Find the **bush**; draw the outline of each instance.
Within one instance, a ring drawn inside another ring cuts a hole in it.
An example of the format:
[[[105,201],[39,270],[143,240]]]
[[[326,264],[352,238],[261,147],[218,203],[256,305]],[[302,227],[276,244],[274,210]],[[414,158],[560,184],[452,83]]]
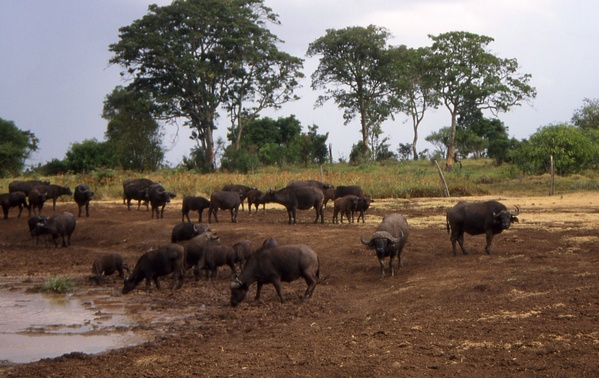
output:
[[[57,293],[61,294],[70,292],[74,290],[74,283],[72,279],[68,277],[52,277],[45,282],[42,287],[40,291],[47,293]]]

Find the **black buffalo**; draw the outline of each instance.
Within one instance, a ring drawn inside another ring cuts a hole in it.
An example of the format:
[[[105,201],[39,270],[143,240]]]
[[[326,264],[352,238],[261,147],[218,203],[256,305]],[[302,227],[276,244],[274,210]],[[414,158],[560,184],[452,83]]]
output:
[[[324,191],[326,189],[333,188],[333,185],[324,183],[316,180],[293,180],[289,182],[288,181],[287,187],[293,187],[310,186],[315,187],[319,189]]]
[[[184,265],[185,251],[183,247],[177,244],[170,244],[160,247],[157,249],[148,251],[139,258],[131,275],[125,279],[122,293],[126,294],[132,291],[142,280],[146,279],[146,291],[151,291],[151,282],[154,281],[156,288],[160,289],[159,277],[168,275],[172,273],[172,283],[170,289],[179,288],[183,285],[184,273]]]
[[[224,210],[230,210],[231,214],[231,219],[232,223],[237,223],[237,217],[241,200],[238,192],[232,191],[217,191],[212,193],[210,200],[209,217],[209,224],[212,219],[212,215],[214,215],[215,220],[218,224],[218,219],[217,214],[219,209]]]
[[[357,185],[354,185],[350,186],[337,186],[335,189],[335,194],[334,199],[335,199],[348,195],[354,195],[358,197],[362,197],[365,195],[364,194],[361,187]]]
[[[394,276],[393,260],[398,257],[398,266],[400,269],[403,265],[402,258],[402,251],[408,239],[409,233],[409,227],[406,218],[399,214],[390,214],[385,216],[368,241],[364,240],[361,235],[361,242],[369,248],[375,250],[380,266],[380,278],[385,278],[385,266],[384,259],[389,256],[389,265],[390,275]]]
[[[311,297],[320,277],[319,259],[316,253],[306,245],[299,244],[297,245],[286,245],[267,248],[262,248],[255,252],[246,264],[241,274],[231,285],[231,306],[236,306],[244,300],[251,284],[257,282],[256,300],[259,300],[262,287],[265,284],[272,283],[282,304],[285,302],[281,290],[281,282],[291,282],[303,277],[308,286],[303,297],[307,299]]]
[[[47,199],[52,199],[53,203],[53,210],[56,211],[56,200],[60,197],[64,195],[73,195],[72,190],[67,186],[62,186],[54,184],[47,185],[39,185],[34,188],[38,189],[41,192],[45,192],[47,195]]]
[[[154,214],[156,214],[156,219],[161,219],[164,215],[164,209],[167,203],[171,202],[171,197],[175,197],[175,194],[166,190],[161,184],[153,184],[147,188],[148,192],[149,201],[151,206],[152,218],[154,218]]]
[[[203,265],[205,251],[209,246],[216,245],[220,245],[220,239],[217,233],[212,231],[207,231],[191,239],[185,248],[185,261],[184,268],[186,269],[194,268],[193,272],[196,282],[200,279],[201,276],[200,271]]]
[[[78,217],[81,217],[82,208],[85,206],[86,213],[86,217],[89,217],[89,204],[94,194],[94,192],[89,189],[86,185],[81,184],[76,186],[74,196],[74,200],[77,204],[79,209]]]
[[[30,214],[32,209],[34,214],[41,214],[44,204],[47,199],[47,193],[41,192],[37,189],[32,189],[28,195],[29,206]]]
[[[451,235],[453,253],[457,256],[456,240],[459,244],[464,255],[468,253],[464,246],[464,232],[473,235],[486,234],[486,240],[485,253],[491,254],[490,248],[494,236],[509,228],[512,222],[518,222],[517,216],[520,212],[520,208],[516,206],[517,211],[515,214],[508,211],[506,206],[497,201],[492,200],[490,201],[469,203],[465,201],[461,201],[447,211],[446,222],[447,230]]]
[[[4,219],[8,219],[8,213],[10,208],[15,207],[19,207],[19,212],[18,217],[20,217],[23,209],[22,207],[29,208],[26,197],[26,193],[19,191],[15,192],[5,193],[0,195],[0,204],[3,211]]]
[[[29,192],[38,186],[45,185],[49,185],[51,181],[43,180],[45,181],[35,180],[30,180],[20,181],[16,180],[18,181],[13,181],[9,183],[9,192],[15,192],[19,191],[24,192],[28,196]]]
[[[316,217],[314,223],[317,223],[320,217],[321,223],[324,223],[324,211],[323,207],[324,195],[320,189],[310,186],[302,186],[298,187],[287,187],[277,191],[269,190],[264,196],[264,201],[268,203],[271,202],[279,203],[285,207],[288,213],[288,224],[296,224],[296,213],[297,209],[306,210],[314,208],[316,212]]]
[[[69,247],[71,243],[71,236],[75,229],[76,225],[75,217],[71,213],[65,212],[56,213],[46,219],[40,219],[31,232],[31,236],[38,236],[48,234],[52,236],[55,246],[58,247],[58,243],[57,241],[58,237],[62,237],[62,247]]]
[[[184,222],[182,222],[175,225],[172,230],[171,237],[171,242],[174,243],[189,240],[211,229],[205,224],[199,224]]]
[[[104,280],[104,277],[111,275],[117,272],[121,278],[125,278],[124,272],[126,269],[128,276],[130,272],[127,264],[123,263],[123,260],[121,255],[117,253],[107,253],[98,257],[93,261],[92,268],[92,277],[97,284],[101,284]]]
[[[238,193],[238,194],[240,198],[240,204],[242,208],[242,212],[244,209],[244,202],[247,197],[250,190],[254,190],[258,188],[239,184],[228,184],[230,185],[226,185],[220,190],[225,191],[229,191],[233,192]]]
[[[198,222],[201,223],[202,221],[203,209],[210,209],[210,201],[204,197],[198,196],[184,196],[182,204],[182,222],[184,221],[186,216],[188,222],[191,222],[189,216],[189,211],[198,211],[199,215],[199,219]]]
[[[149,203],[148,188],[155,183],[151,180],[146,178],[141,178],[137,179],[128,179],[123,182],[123,204],[127,204],[128,211],[130,207],[131,200],[138,200],[138,210],[139,210],[142,200],[146,206],[146,209],[149,210]]]

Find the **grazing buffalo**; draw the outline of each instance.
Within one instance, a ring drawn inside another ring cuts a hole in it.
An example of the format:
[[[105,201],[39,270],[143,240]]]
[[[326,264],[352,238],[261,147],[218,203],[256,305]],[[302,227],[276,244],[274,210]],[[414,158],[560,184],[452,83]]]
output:
[[[207,225],[201,224],[200,225],[193,223],[181,222],[174,226],[172,230],[171,238],[171,242],[174,243],[189,240],[211,229]]]
[[[128,211],[130,207],[131,200],[138,200],[138,211],[140,208],[142,200],[146,206],[146,210],[149,211],[149,201],[148,188],[155,183],[151,180],[146,178],[142,178],[138,179],[128,179],[123,182],[123,204],[127,204]]]
[[[183,247],[177,244],[171,243],[149,251],[142,255],[138,260],[132,274],[125,279],[122,293],[126,294],[130,292],[145,278],[146,282],[146,291],[151,291],[151,282],[153,280],[157,289],[160,289],[159,277],[168,275],[172,273],[172,280],[171,289],[175,288],[179,289],[183,284],[185,251]]]
[[[468,253],[463,244],[464,232],[473,235],[486,234],[486,240],[485,253],[491,254],[490,248],[494,236],[509,228],[512,222],[518,222],[517,216],[520,212],[520,208],[516,206],[517,213],[512,213],[506,209],[508,208],[499,202],[491,201],[470,203],[461,201],[447,211],[446,221],[448,234],[451,233],[451,240],[454,255],[457,257],[456,240],[459,244],[464,255]]]
[[[234,191],[217,191],[212,193],[210,200],[209,217],[209,222],[210,224],[213,214],[216,222],[218,223],[218,219],[217,214],[219,209],[224,210],[230,210],[231,214],[231,219],[232,223],[237,223],[237,216],[241,200],[239,194]]]
[[[26,193],[19,191],[15,192],[5,193],[0,195],[0,204],[3,211],[4,219],[8,219],[8,213],[10,208],[15,207],[19,207],[19,212],[18,217],[20,217],[23,209],[22,207],[29,208],[26,197]]]
[[[62,238],[62,247],[69,247],[71,243],[71,236],[75,229],[76,223],[75,217],[71,213],[65,212],[55,213],[46,220],[42,219],[37,223],[31,232],[31,236],[38,236],[48,234],[52,236],[55,246],[58,247],[57,240],[59,236]]]
[[[119,276],[124,279],[125,277],[124,270],[126,270],[128,276],[130,272],[128,265],[123,263],[123,260],[121,255],[117,253],[107,253],[98,257],[93,261],[92,268],[92,277],[97,284],[103,283],[105,276],[109,276],[118,271]]]
[[[62,186],[54,184],[47,185],[39,185],[35,187],[38,191],[47,193],[47,197],[48,199],[52,198],[53,204],[53,210],[56,211],[56,200],[60,197],[64,195],[73,195],[71,189],[67,186]]]
[[[231,305],[234,307],[244,300],[251,284],[257,281],[257,288],[255,300],[259,300],[262,286],[271,282],[275,288],[281,303],[285,302],[281,290],[281,282],[291,282],[303,277],[308,286],[304,296],[307,299],[311,297],[320,277],[319,259],[316,253],[306,245],[299,244],[297,245],[286,245],[260,249],[254,253],[247,263],[239,277],[231,285]]]
[[[45,185],[49,185],[51,181],[43,180],[45,181],[35,180],[26,180],[24,181],[13,181],[9,183],[9,192],[15,192],[19,191],[23,192],[27,195],[29,195],[29,192],[38,186]]]
[[[34,215],[41,214],[44,204],[47,199],[47,193],[41,192],[37,189],[32,189],[28,195],[29,206],[30,212],[32,208]]]
[[[204,262],[201,269],[205,271],[207,281],[208,280],[217,278],[218,267],[228,265],[230,268],[234,278],[238,274],[236,265],[238,262],[236,251],[230,246],[216,245],[207,245],[204,251]]]
[[[152,214],[152,218],[154,218],[154,214],[156,214],[156,219],[160,219],[163,218],[164,209],[167,203],[171,202],[171,197],[175,197],[175,194],[173,192],[169,192],[160,184],[154,184],[148,187],[148,195],[151,207]]]
[[[203,222],[202,221],[202,217],[204,209],[210,209],[210,201],[204,197],[198,196],[185,196],[182,203],[182,222],[184,221],[186,216],[188,222],[191,222],[189,216],[189,211],[198,211],[199,215],[199,223]]]
[[[77,204],[79,209],[78,217],[81,217],[82,208],[85,206],[86,213],[86,217],[89,217],[89,204],[94,194],[94,192],[89,189],[86,185],[81,184],[76,186],[74,196],[74,200]]]
[[[207,231],[191,239],[185,249],[185,262],[184,266],[185,270],[194,267],[193,273],[196,281],[200,280],[202,264],[204,259],[205,250],[209,246],[220,245],[220,239],[216,232],[211,231]]]
[[[385,257],[389,257],[389,268],[391,276],[394,276],[393,260],[398,257],[398,267],[401,268],[403,266],[401,253],[408,239],[409,233],[409,228],[406,218],[399,214],[389,214],[383,218],[382,222],[377,227],[375,231],[368,241],[365,241],[361,235],[361,242],[369,248],[375,250],[380,266],[380,278],[385,278],[385,265],[384,261]]]
[[[269,190],[264,197],[264,201],[268,203],[271,202],[279,203],[285,207],[288,213],[288,224],[296,224],[296,209],[305,210],[314,208],[316,212],[316,217],[314,223],[317,223],[319,218],[323,224],[324,222],[324,211],[323,206],[324,194],[320,189],[310,186],[303,186],[299,187],[287,187],[277,191]]]
[[[228,191],[238,193],[238,194],[240,198],[240,204],[242,208],[242,212],[244,209],[244,202],[247,197],[250,190],[254,190],[258,188],[244,185],[236,184],[228,184],[230,185],[226,185],[220,190],[224,191]]]

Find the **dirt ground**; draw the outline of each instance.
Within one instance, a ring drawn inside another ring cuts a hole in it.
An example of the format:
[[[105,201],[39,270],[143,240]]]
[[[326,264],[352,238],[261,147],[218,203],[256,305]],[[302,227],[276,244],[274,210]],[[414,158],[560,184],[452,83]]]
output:
[[[179,201],[167,206],[164,220],[150,219],[150,212],[128,210],[121,202],[92,202],[91,218],[78,218],[70,249],[33,247],[27,231],[26,215],[18,219],[13,208],[8,221],[0,221],[0,284],[7,290],[36,291],[49,276],[64,275],[75,278],[78,286],[74,296],[93,303],[95,298],[108,295],[126,305],[135,322],[127,331],[146,332],[152,340],[140,345],[91,355],[76,352],[27,364],[1,366],[0,375],[24,377],[57,376],[256,376],[365,377],[369,376],[438,377],[528,376],[543,377],[599,376],[599,193],[578,193],[561,196],[510,198],[486,197],[500,200],[509,207],[521,205],[520,222],[495,238],[491,255],[484,254],[484,235],[464,237],[471,254],[454,257],[445,225],[445,212],[458,198],[378,200],[368,212],[365,224],[331,224],[332,206],[326,210],[325,225],[313,224],[314,211],[298,211],[298,225],[288,225],[285,210],[268,205],[266,214],[239,213],[239,224],[232,224],[226,214],[219,212],[220,222],[209,225],[220,234],[223,245],[247,238],[257,245],[272,235],[282,244],[303,243],[313,248],[320,256],[321,280],[310,301],[300,299],[306,287],[303,280],[282,285],[286,303],[281,305],[271,284],[264,287],[260,302],[254,302],[255,284],[244,302],[235,308],[230,307],[230,269],[222,268],[216,281],[194,281],[189,270],[182,289],[171,291],[165,279],[162,290],[146,293],[141,285],[130,294],[121,295],[122,282],[113,276],[101,287],[88,280],[93,259],[104,252],[119,252],[132,268],[139,256],[150,248],[169,243],[172,226],[181,221]],[[402,213],[410,222],[411,232],[404,254],[404,267],[393,276],[379,280],[379,268],[373,252],[360,243],[361,232],[368,238],[384,215],[392,212]],[[59,202],[56,210],[77,213],[74,202]],[[97,305],[104,317],[111,312]],[[49,216],[52,207],[45,206],[44,213]]]

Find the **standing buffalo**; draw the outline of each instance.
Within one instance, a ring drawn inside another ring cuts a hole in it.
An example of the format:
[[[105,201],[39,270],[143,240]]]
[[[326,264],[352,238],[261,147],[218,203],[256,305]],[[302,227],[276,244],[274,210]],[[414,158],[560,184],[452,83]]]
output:
[[[504,230],[509,228],[512,222],[518,222],[517,216],[520,212],[520,208],[516,206],[517,213],[512,213],[508,211],[506,206],[496,201],[492,200],[491,201],[471,203],[461,201],[447,211],[446,221],[448,234],[451,232],[451,238],[453,253],[457,257],[456,240],[459,244],[464,255],[468,253],[463,244],[464,232],[473,235],[486,234],[486,240],[485,253],[491,254],[490,247],[492,243],[494,235],[500,233]]]
[[[86,185],[81,184],[76,186],[74,195],[74,199],[78,206],[79,210],[78,217],[81,217],[82,207],[85,206],[86,213],[86,217],[89,217],[89,204],[94,194],[94,192],[89,189]]]
[[[34,245],[37,246],[39,243],[39,234],[35,234],[34,231],[33,231],[38,223],[43,223],[47,222],[47,217],[39,215],[34,215],[28,219],[28,225],[30,233],[31,237],[32,235],[32,241],[35,237],[35,241]],[[46,248],[48,245],[47,239],[46,238]]]
[[[35,180],[27,180],[23,181],[13,181],[9,183],[9,192],[15,192],[19,191],[23,192],[27,195],[29,195],[29,192],[38,186],[49,185],[51,181],[43,180],[45,181]]]
[[[254,190],[258,188],[254,187],[250,187],[245,185],[235,184],[228,184],[230,185],[226,185],[220,190],[224,191],[228,191],[238,193],[238,194],[240,198],[240,204],[242,208],[242,212],[244,209],[244,202],[247,197],[250,190]]]
[[[47,197],[48,199],[52,198],[53,204],[53,210],[56,211],[56,200],[60,197],[64,195],[73,195],[71,189],[67,186],[62,186],[54,184],[47,185],[39,185],[35,187],[38,191],[47,193]]]
[[[319,218],[323,224],[324,222],[324,213],[323,206],[324,194],[320,189],[310,186],[303,186],[299,187],[287,187],[276,191],[270,190],[265,194],[264,199],[265,203],[274,202],[284,205],[288,213],[288,224],[296,224],[296,209],[305,210],[314,208],[316,212],[316,217],[314,223],[317,223]]]
[[[374,249],[380,265],[380,278],[385,278],[385,265],[384,261],[385,257],[389,256],[389,268],[391,276],[394,276],[393,260],[398,257],[398,267],[401,268],[403,266],[401,253],[408,239],[409,233],[409,228],[406,218],[399,214],[389,214],[383,218],[382,222],[377,226],[376,230],[368,241],[365,241],[361,235],[361,242],[369,248]]]
[[[343,216],[345,215],[349,223],[353,223],[353,214],[357,208],[358,202],[359,197],[352,195],[348,195],[340,198],[335,199],[334,202],[333,217],[332,222],[335,223],[343,222]],[[340,219],[339,218],[339,213],[341,214]]]
[[[215,245],[220,245],[220,239],[216,232],[211,231],[207,231],[191,239],[185,249],[185,262],[184,266],[185,270],[194,267],[193,273],[196,281],[200,279],[201,275],[200,272],[204,258],[205,251],[207,247]]]
[[[193,223],[182,222],[175,225],[172,230],[171,238],[171,242],[174,243],[189,240],[207,231],[210,231],[210,228],[206,225],[202,224],[200,225]]]
[[[210,208],[210,201],[204,197],[198,196],[184,196],[182,204],[182,223],[186,217],[188,222],[191,222],[189,216],[189,211],[198,211],[199,215],[199,224],[202,220],[203,209]]]
[[[354,195],[358,197],[362,197],[365,195],[364,194],[361,187],[357,185],[354,185],[350,186],[337,186],[335,189],[335,195],[334,199],[335,199],[348,195]]]
[[[23,209],[22,207],[29,208],[29,205],[27,204],[26,195],[24,192],[18,191],[16,192],[5,193],[0,195],[0,204],[3,211],[4,219],[8,219],[8,213],[10,208],[15,207],[19,207],[19,212],[18,217],[20,217]]]
[[[231,282],[231,305],[234,307],[244,300],[250,285],[257,281],[257,288],[255,300],[259,300],[262,286],[271,282],[275,288],[281,303],[285,302],[281,292],[281,282],[291,282],[303,277],[308,286],[304,296],[307,299],[311,297],[320,277],[319,259],[316,253],[305,244],[277,246],[270,248],[262,248],[254,253],[245,266],[242,272],[235,282]]]
[[[160,184],[154,184],[148,187],[148,195],[151,207],[152,214],[152,218],[154,218],[154,214],[156,214],[156,219],[160,219],[163,218],[164,209],[167,203],[171,202],[171,197],[175,197],[174,193],[166,191],[166,189]]]
[[[172,273],[172,283],[170,287],[172,289],[176,286],[177,290],[182,286],[184,277],[184,265],[185,251],[183,247],[173,243],[148,251],[139,258],[131,275],[125,279],[122,293],[126,294],[132,291],[142,280],[146,279],[146,291],[151,291],[151,281],[153,280],[157,289],[160,289],[159,277],[168,275]]]
[[[29,210],[33,209],[34,215],[39,214],[41,215],[42,210],[45,202],[47,198],[47,193],[41,192],[37,189],[33,189],[28,193],[29,206]]]
[[[121,255],[117,253],[108,253],[100,256],[95,259],[92,265],[92,277],[97,284],[101,284],[106,276],[112,275],[113,273],[118,272],[120,277],[124,279],[124,271],[126,269],[128,276],[130,272],[127,264],[123,264],[123,260]]]
[[[245,239],[237,242],[232,245],[233,250],[234,249],[236,255],[235,259],[239,264],[242,271],[246,263],[254,252],[254,249],[252,245],[251,241]]]
[[[142,178],[138,179],[128,179],[123,182],[123,204],[127,204],[128,211],[130,207],[131,200],[138,200],[138,210],[139,210],[142,200],[146,206],[147,211],[149,208],[149,201],[148,190],[149,186],[153,185],[155,183],[151,180],[146,178]]]
[[[37,223],[31,232],[31,236],[38,236],[46,234],[50,234],[52,237],[56,247],[58,247],[57,240],[59,236],[62,238],[62,247],[70,247],[71,236],[75,229],[76,223],[75,217],[71,213],[65,212],[60,213],[55,213],[46,220],[42,219]]]
[[[316,180],[291,180],[287,185],[287,187],[295,187],[310,186],[315,187],[323,191],[330,188],[333,188],[333,185],[329,184],[326,184]]]
[[[255,206],[256,213],[257,213],[260,205],[264,206],[263,207],[263,213],[266,213],[265,208],[264,193],[261,191],[257,189],[253,189],[249,191],[247,195],[248,205],[249,214],[251,215],[251,210],[252,206]]]
[[[237,217],[240,204],[241,200],[238,192],[232,191],[217,191],[212,194],[210,199],[209,218],[209,222],[210,224],[213,214],[216,222],[218,223],[218,219],[217,214],[219,209],[224,210],[230,210],[231,214],[231,219],[232,223],[237,223]]]

